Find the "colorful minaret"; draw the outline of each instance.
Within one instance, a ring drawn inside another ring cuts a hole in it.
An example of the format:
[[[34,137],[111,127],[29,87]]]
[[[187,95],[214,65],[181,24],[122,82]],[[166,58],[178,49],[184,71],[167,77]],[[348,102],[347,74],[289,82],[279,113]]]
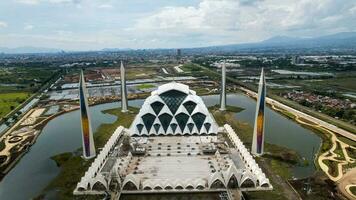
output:
[[[225,61],[224,61],[221,68],[222,74],[221,86],[220,101],[220,109],[218,109],[222,111],[226,110],[226,68]]]
[[[87,97],[87,92],[85,84],[85,80],[84,75],[82,70],[81,73],[79,83],[79,95],[80,107],[82,130],[82,134],[83,156],[85,159],[89,159],[95,157],[96,155],[95,148],[92,131],[89,114],[88,104]]]
[[[264,144],[264,127],[265,129],[264,123],[265,119],[264,114],[265,106],[266,86],[265,80],[264,69],[262,68],[259,84],[258,89],[257,104],[256,109],[255,122],[253,134],[252,149],[251,151],[253,155],[259,156],[263,154]]]
[[[122,112],[127,112],[128,110],[127,92],[126,84],[125,69],[123,62],[121,61],[120,71],[121,79],[121,106]]]

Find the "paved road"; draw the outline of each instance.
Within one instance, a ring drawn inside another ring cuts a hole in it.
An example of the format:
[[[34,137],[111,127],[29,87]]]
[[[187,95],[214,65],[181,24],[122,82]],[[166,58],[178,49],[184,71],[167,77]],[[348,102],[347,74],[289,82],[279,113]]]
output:
[[[329,130],[341,135],[354,141],[356,141],[356,134],[354,134],[338,127],[329,123],[326,122],[307,114],[290,107],[281,103],[277,101],[267,97],[266,100],[267,103],[272,104],[277,107],[292,113],[296,115],[319,125]],[[245,88],[241,88],[243,87],[239,88],[249,94],[254,95],[252,96],[257,96],[257,93],[254,92]]]

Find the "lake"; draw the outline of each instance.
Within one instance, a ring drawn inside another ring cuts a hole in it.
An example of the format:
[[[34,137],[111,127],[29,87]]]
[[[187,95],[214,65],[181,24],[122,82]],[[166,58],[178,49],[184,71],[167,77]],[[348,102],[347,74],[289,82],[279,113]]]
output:
[[[50,121],[44,128],[40,136],[30,150],[8,174],[4,178],[0,183],[0,199],[6,199],[17,200],[29,199],[38,195],[59,172],[59,170],[54,161],[50,159],[53,156],[65,152],[73,151],[81,146],[80,112],[77,110],[57,117]],[[321,143],[321,139],[311,131],[290,120],[267,107],[266,112],[266,128],[265,139],[267,142],[287,147],[297,151],[302,156],[308,159],[312,158],[312,152],[313,148],[317,151]],[[236,114],[236,118],[249,123],[253,126],[256,102],[252,99],[241,94],[231,94],[227,96],[227,104],[246,108],[241,112]],[[90,107],[90,111],[93,130],[94,131],[103,123],[111,123],[115,121],[117,117],[110,115],[101,113],[101,111],[113,108],[119,108],[119,102],[114,102]],[[314,173],[314,166],[312,165],[305,167],[295,167],[293,171],[294,177],[304,177]],[[211,106],[219,103],[219,95],[207,96],[202,97],[207,106]],[[133,100],[129,102],[130,106],[140,107],[144,100]]]

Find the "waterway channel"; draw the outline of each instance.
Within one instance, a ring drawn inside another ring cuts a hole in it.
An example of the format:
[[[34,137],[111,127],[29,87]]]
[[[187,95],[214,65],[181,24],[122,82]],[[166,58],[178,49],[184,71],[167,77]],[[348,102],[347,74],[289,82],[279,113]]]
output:
[[[64,152],[74,151],[81,146],[80,115],[78,110],[64,114],[50,121],[44,128],[40,136],[30,150],[9,173],[4,178],[0,183],[0,199],[4,199],[19,200],[32,198],[39,194],[48,183],[59,173],[59,169],[50,157]],[[311,131],[267,108],[266,113],[266,134],[265,138],[267,142],[287,147],[296,151],[302,156],[310,160],[312,156],[313,147],[316,152],[321,143],[321,139]],[[236,114],[236,118],[253,125],[256,104],[254,100],[241,94],[231,94],[227,96],[227,104],[246,108],[241,112]],[[91,118],[94,132],[102,123],[111,123],[115,121],[116,117],[101,113],[102,110],[120,107],[118,102],[94,106],[90,108]],[[305,167],[295,167],[293,171],[294,177],[304,177],[309,175],[314,172],[314,167],[312,164]],[[208,107],[217,104],[219,99],[219,95],[205,96],[202,98]],[[144,100],[134,100],[129,102],[130,106],[140,107]]]

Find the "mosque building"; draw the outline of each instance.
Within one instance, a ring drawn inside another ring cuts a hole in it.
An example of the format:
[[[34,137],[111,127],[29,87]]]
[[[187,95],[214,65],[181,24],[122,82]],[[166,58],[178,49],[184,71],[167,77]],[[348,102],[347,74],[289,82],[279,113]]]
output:
[[[74,195],[114,194],[118,195],[128,193],[150,193],[205,192],[221,191],[229,189],[236,189],[242,191],[271,190],[272,186],[269,180],[255,161],[253,157],[238,136],[239,130],[235,130],[228,124],[219,127],[203,100],[188,86],[174,81],[160,86],[146,99],[132,123],[130,127],[119,126],[97,156],[74,190]],[[262,146],[256,150],[252,148],[259,156],[262,152]],[[256,135],[260,138],[260,131],[257,125]],[[225,90],[222,102],[225,110]],[[262,145],[260,140],[256,139],[257,145]],[[256,116],[260,119],[260,113]],[[122,112],[127,112],[127,108]]]

